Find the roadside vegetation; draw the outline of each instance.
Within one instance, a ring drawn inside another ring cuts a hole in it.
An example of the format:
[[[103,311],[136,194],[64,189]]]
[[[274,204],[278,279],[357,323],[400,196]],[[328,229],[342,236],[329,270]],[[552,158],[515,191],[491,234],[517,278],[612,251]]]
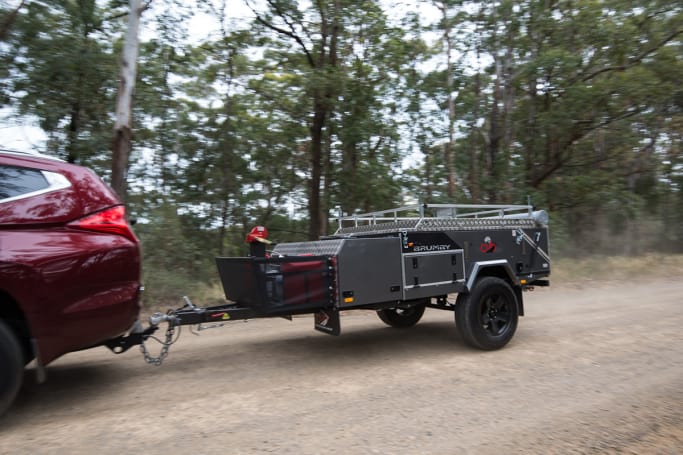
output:
[[[646,283],[658,279],[680,280],[683,275],[683,254],[672,254],[652,253],[638,256],[593,256],[581,258],[559,258],[554,261],[551,278],[551,285],[580,285],[593,286],[596,282],[611,281]]]

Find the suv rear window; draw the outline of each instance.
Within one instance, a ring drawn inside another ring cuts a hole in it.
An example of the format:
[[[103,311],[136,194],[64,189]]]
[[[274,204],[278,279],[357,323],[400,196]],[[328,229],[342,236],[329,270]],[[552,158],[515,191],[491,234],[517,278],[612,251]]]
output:
[[[42,172],[38,170],[9,166],[0,166],[0,201],[5,199],[12,198],[47,189],[50,185]]]

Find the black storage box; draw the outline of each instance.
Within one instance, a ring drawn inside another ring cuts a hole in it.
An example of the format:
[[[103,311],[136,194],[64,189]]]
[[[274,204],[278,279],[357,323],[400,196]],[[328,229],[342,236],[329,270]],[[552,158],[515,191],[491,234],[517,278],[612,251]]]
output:
[[[260,315],[267,316],[307,313],[334,306],[333,268],[331,258],[327,256],[294,256],[292,257],[264,258],[252,257],[217,257],[216,262],[226,298],[242,306],[248,307]]]

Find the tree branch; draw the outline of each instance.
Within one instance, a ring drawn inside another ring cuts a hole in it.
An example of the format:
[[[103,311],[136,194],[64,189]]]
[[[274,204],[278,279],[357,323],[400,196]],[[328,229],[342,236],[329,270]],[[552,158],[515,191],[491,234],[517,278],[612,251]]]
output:
[[[643,59],[671,41],[679,35],[683,34],[683,30],[674,30],[656,45],[642,52],[627,63],[623,65],[609,66],[596,70],[581,78],[581,81],[586,82],[603,73],[614,71],[624,71],[642,62]]]
[[[279,7],[278,5],[271,0],[267,0],[269,4],[273,8],[274,8],[277,13],[289,27],[292,33],[296,33],[295,30],[294,25],[288,18],[289,15],[284,13]],[[312,41],[311,37],[306,28],[299,20],[299,25],[309,41]]]
[[[576,128],[561,149],[559,153],[555,153],[554,161],[543,168],[539,174],[534,176],[531,183],[533,188],[538,188],[543,182],[568,163],[572,156],[571,152],[567,153],[576,143],[590,133],[599,129],[607,126],[617,121],[623,120],[636,115],[642,112],[642,110],[634,109],[609,118],[601,122],[585,127]],[[586,122],[575,122],[575,127]]]
[[[20,9],[22,8],[26,0],[22,0],[20,4],[13,10],[7,15],[0,25],[0,42],[5,41],[9,35],[9,31],[16,20]]]
[[[287,20],[285,15],[272,2],[272,0],[268,0],[269,5],[274,8],[276,12],[285,22],[290,28],[290,30],[286,30],[271,23],[264,19],[251,5],[248,0],[245,0],[246,5],[251,9],[255,16],[257,21],[266,27],[280,34],[291,38],[296,41],[305,53],[308,63],[312,68],[316,68],[315,62],[310,52],[301,38],[295,31],[292,23]]]
[[[129,12],[128,10],[124,11],[124,12],[110,16],[109,16],[105,18],[100,22],[107,22],[118,19],[128,16]],[[142,6],[141,7],[139,13],[140,14],[151,8],[151,4],[153,0],[148,0],[147,3]],[[96,29],[101,30],[99,27]]]
[[[115,15],[114,15],[104,18],[102,22],[107,22],[118,19],[128,16],[129,12],[127,10],[123,12]]]

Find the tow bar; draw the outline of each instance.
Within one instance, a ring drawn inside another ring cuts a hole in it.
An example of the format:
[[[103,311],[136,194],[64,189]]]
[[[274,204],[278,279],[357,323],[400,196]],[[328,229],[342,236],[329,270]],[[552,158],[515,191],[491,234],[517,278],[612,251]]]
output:
[[[192,303],[188,297],[184,296],[184,306],[164,313],[156,312],[148,318],[149,327],[143,328],[139,320],[127,334],[104,342],[103,344],[116,354],[122,354],[134,346],[139,345],[146,363],[156,366],[160,366],[168,355],[170,347],[179,339],[181,326],[188,325],[197,325],[196,330],[192,330],[193,334],[198,335],[200,331],[224,326],[227,321],[245,320],[260,317],[250,309],[234,304],[229,304],[203,308]],[[158,356],[151,355],[145,343],[151,338],[163,346]],[[168,324],[163,341],[154,335],[163,323]]]

